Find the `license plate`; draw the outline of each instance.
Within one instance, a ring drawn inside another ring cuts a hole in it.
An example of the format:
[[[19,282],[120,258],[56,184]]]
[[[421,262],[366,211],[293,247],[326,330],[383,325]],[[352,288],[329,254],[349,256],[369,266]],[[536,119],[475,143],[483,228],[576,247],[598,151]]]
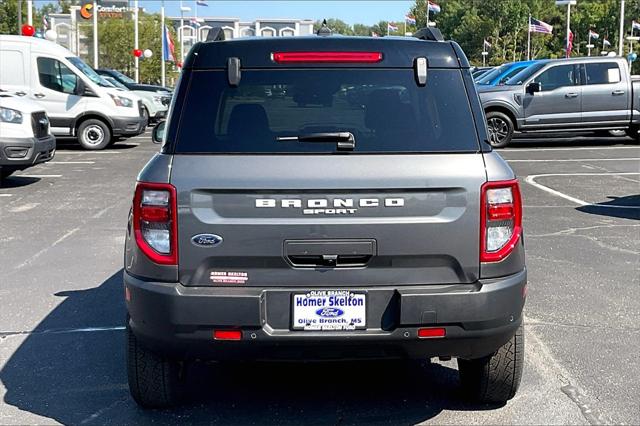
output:
[[[292,326],[294,330],[308,330],[313,331],[330,330],[334,331],[362,329],[366,329],[366,294],[344,290],[318,290],[305,293],[293,294],[292,303]]]

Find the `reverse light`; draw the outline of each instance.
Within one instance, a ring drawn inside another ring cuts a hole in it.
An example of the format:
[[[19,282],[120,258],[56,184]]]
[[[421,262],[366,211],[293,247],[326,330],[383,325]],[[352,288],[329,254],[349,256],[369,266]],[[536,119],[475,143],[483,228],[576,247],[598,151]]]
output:
[[[276,52],[272,53],[272,60],[277,63],[376,63],[382,61],[382,52],[349,52],[341,51],[335,52],[317,51],[315,52]]]
[[[241,340],[242,336],[242,332],[239,330],[215,330],[213,334],[214,339],[217,340]]]
[[[175,187],[169,184],[138,182],[135,192],[133,204],[133,222],[136,241],[140,249],[149,259],[158,264],[171,265],[177,265],[177,207]]]
[[[502,260],[512,252],[522,235],[522,207],[518,181],[514,180],[504,181],[488,182],[483,185],[481,191],[481,215],[480,238],[480,262],[494,262]]]

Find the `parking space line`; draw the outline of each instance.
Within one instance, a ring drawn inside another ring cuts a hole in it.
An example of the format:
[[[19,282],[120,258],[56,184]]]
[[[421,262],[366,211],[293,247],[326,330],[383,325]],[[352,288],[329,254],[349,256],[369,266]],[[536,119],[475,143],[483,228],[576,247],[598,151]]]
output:
[[[534,180],[541,177],[562,176],[605,176],[640,175],[638,172],[622,172],[618,173],[566,173],[529,175],[525,179],[526,182],[539,189],[551,194],[565,199],[582,206],[590,206],[607,208],[630,209],[640,209],[640,206],[627,206],[611,204],[604,205],[606,204],[589,203],[585,201],[561,192],[537,182]]]
[[[41,174],[43,175],[37,174],[22,174],[20,175],[15,175],[15,177],[37,178],[58,178],[63,176],[59,174]]]
[[[46,164],[95,164],[95,161],[51,161]]]
[[[629,157],[625,158],[596,158],[574,159],[505,159],[506,161],[511,162],[576,162],[599,161],[639,161],[640,157]]]
[[[10,197],[14,194],[1,193],[3,194],[0,194],[0,197]]]
[[[100,155],[109,154],[121,154],[121,152],[119,151],[56,151],[55,155],[72,155],[89,154],[93,155],[94,154],[102,154]]]

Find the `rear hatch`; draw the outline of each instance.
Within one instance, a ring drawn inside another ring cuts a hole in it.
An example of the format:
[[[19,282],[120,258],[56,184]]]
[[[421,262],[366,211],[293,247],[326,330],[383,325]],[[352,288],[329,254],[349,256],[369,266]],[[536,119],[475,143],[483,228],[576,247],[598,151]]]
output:
[[[188,87],[175,137],[171,181],[178,191],[178,225],[179,281],[186,286],[335,287],[470,283],[479,279],[480,186],[486,181],[485,167],[460,68],[429,68],[426,85],[419,84],[411,61],[404,67],[338,67],[306,68],[288,64],[274,68],[243,68],[238,85],[229,85],[230,73],[224,69],[188,70],[182,80]]]

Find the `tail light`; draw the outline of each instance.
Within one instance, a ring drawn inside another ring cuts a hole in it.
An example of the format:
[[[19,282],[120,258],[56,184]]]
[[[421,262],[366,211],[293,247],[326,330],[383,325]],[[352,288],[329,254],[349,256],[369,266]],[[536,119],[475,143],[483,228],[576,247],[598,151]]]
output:
[[[522,235],[522,209],[519,185],[517,180],[487,182],[482,186],[481,195],[480,262],[494,262],[502,260],[512,252]]]
[[[133,223],[136,242],[141,251],[151,260],[156,263],[166,265],[177,265],[177,204],[175,187],[169,184],[138,182],[135,192],[133,204]]]

